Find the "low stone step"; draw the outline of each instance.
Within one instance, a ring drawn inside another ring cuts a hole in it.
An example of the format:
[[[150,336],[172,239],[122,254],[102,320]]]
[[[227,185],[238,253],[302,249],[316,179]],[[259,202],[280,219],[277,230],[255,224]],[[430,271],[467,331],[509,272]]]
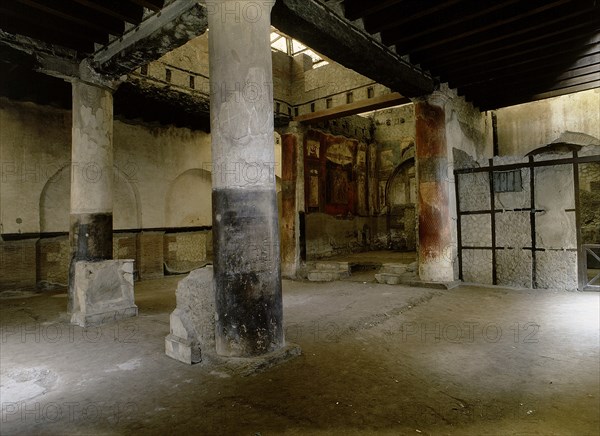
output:
[[[396,274],[398,275],[403,274],[408,271],[409,264],[389,263],[385,263],[387,264],[383,264],[379,272],[379,273],[386,274]]]
[[[325,270],[329,271],[336,270],[347,272],[351,271],[350,270],[349,263],[347,262],[324,261],[323,261],[319,261],[314,263],[314,268],[318,270]]]
[[[348,277],[349,273],[343,271],[337,270],[312,270],[308,272],[308,281],[321,282],[335,281],[347,277]]]
[[[401,279],[402,279],[401,275],[397,274],[382,273],[378,273],[374,275],[377,282],[383,284],[396,285],[401,283]]]

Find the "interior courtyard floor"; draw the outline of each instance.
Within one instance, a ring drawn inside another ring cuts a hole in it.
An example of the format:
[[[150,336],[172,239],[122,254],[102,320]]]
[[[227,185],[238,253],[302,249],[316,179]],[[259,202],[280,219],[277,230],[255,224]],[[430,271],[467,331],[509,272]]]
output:
[[[356,435],[361,434],[408,435],[507,435],[597,435],[600,429],[599,294],[462,286],[449,291],[365,283],[349,280],[325,283],[283,281],[286,340],[301,345],[302,355],[263,372],[248,376],[238,375],[226,366],[186,365],[164,355],[164,338],[169,332],[169,315],[175,306],[175,288],[182,275],[135,283],[139,317],[85,330],[66,323],[67,296],[64,289],[42,292],[3,292],[0,299],[2,337],[0,359],[2,418],[1,435],[129,434],[284,435]]]

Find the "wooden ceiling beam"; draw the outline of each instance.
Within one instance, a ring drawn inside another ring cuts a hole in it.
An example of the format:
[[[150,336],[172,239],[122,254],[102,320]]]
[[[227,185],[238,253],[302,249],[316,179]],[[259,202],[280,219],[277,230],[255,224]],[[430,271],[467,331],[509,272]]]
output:
[[[384,45],[380,43],[364,30],[358,28],[319,1],[315,0],[277,0],[272,10],[272,22],[275,27],[332,60],[396,91],[408,97],[416,97],[431,93],[434,88],[434,81],[429,75],[403,59]]]
[[[514,38],[512,41],[494,48],[485,50],[478,50],[450,57],[444,56],[437,58],[423,58],[419,56],[414,56],[414,61],[424,64],[429,64],[434,63],[436,68],[442,70],[456,64],[461,64],[467,59],[471,62],[477,62],[479,58],[487,59],[514,50],[522,50],[521,47],[527,47],[528,45],[537,44],[546,45],[550,43],[545,41],[566,40],[563,35],[576,35],[572,38],[580,38],[582,34],[591,36],[599,31],[600,29],[589,30],[594,23],[593,19],[585,22],[578,21],[574,24],[566,25],[554,31],[544,32],[536,32],[529,38],[522,36],[518,38]]]
[[[534,94],[515,96],[507,96],[506,94],[496,99],[487,99],[479,102],[475,101],[476,106],[483,111],[492,110],[546,99],[588,90],[600,87],[600,81],[591,82],[577,85],[562,89]]]
[[[591,65],[596,63],[597,56],[600,55],[600,45],[596,44],[589,47],[586,51],[574,54],[573,50],[568,50],[563,53],[556,52],[526,59],[521,61],[508,64],[498,67],[475,71],[470,74],[457,74],[453,77],[449,76],[443,79],[448,81],[451,87],[457,87],[457,88],[478,82],[495,79],[512,74],[517,71],[523,74],[528,71],[545,70],[554,68],[558,73],[578,67]],[[570,53],[574,56],[567,57],[561,55]]]
[[[525,60],[529,62],[559,55],[564,59],[569,59],[571,55],[577,57],[579,52],[592,49],[596,46],[600,47],[600,33],[594,32],[586,38],[586,35],[575,35],[552,43],[541,46],[532,45],[525,49],[514,51],[509,51],[505,54],[479,60],[465,59],[465,62],[449,67],[444,68],[445,73],[449,75],[467,74],[471,71],[491,71],[499,66],[504,67],[520,61]]]
[[[90,38],[85,35],[79,35],[71,28],[67,26],[58,26],[47,20],[40,24],[38,20],[30,15],[24,16],[4,7],[5,3],[0,5],[0,29],[12,34],[25,36],[71,49],[84,53],[91,53],[94,48],[94,39]],[[23,30],[26,30],[26,35]]]
[[[363,0],[347,0],[344,2],[345,10],[345,16],[350,20],[354,20],[368,16],[401,3],[406,0],[389,0],[373,1],[367,2]]]
[[[456,42],[464,39],[468,37],[477,35],[484,32],[492,30],[501,26],[511,24],[537,14],[553,9],[571,2],[573,0],[556,0],[539,7],[534,8],[524,12],[480,26],[475,27],[460,33],[449,32],[445,37],[438,38],[435,40],[411,46],[410,51],[421,51],[445,45],[452,42]],[[392,44],[396,44],[396,41],[389,40]]]
[[[72,0],[92,10],[132,24],[138,24],[141,22],[143,15],[143,8],[130,3],[126,1],[110,0],[103,0],[100,2],[93,0]]]
[[[374,33],[386,31],[406,25],[409,23],[425,17],[448,8],[464,1],[465,0],[449,0],[442,2],[437,2],[437,4],[426,6],[421,2],[420,8],[403,13],[402,8],[396,8],[392,10],[383,10],[374,16],[370,16],[364,17],[365,26],[369,32]]]
[[[571,70],[557,75],[555,71],[549,72],[540,70],[535,76],[517,74],[466,86],[459,88],[460,95],[480,95],[493,94],[497,89],[506,90],[530,90],[535,88],[541,86],[549,90],[567,86],[571,86],[580,83],[586,83],[592,80],[596,80],[600,79],[600,69],[598,64],[595,64]],[[502,92],[497,92],[497,94],[502,94]]]
[[[412,101],[398,93],[391,93],[369,99],[365,99],[355,102],[319,111],[301,115],[294,117],[294,121],[311,123],[333,119],[391,107],[409,103]]]
[[[157,12],[161,10],[164,4],[164,0],[124,0],[126,1],[130,1],[138,5],[146,8],[151,10],[155,12]]]
[[[443,51],[435,49],[427,50],[412,50],[410,54],[424,63],[433,62],[439,62],[444,60],[460,58],[461,53],[468,57],[468,53],[477,52],[486,52],[491,46],[495,48],[502,47],[506,40],[515,40],[520,41],[535,36],[545,35],[557,28],[561,29],[567,26],[571,26],[575,23],[596,23],[594,13],[598,12],[598,6],[592,6],[567,13],[558,17],[545,19],[535,24],[532,23],[518,30],[514,29],[510,32],[508,32],[498,35],[490,35],[487,37],[475,37],[468,41],[463,41],[453,47],[446,47]]]
[[[20,3],[32,8],[88,28],[93,29],[99,32],[108,33],[115,35],[120,35],[125,31],[123,21],[97,14],[91,13],[86,9],[76,4],[67,6],[63,2],[55,0],[15,0]]]

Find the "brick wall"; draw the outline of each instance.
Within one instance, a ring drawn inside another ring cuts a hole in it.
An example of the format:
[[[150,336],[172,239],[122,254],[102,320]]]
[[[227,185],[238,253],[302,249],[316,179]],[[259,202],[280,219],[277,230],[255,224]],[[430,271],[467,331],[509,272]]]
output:
[[[142,232],[137,235],[137,255],[136,260],[138,273],[140,279],[149,279],[163,277],[164,273],[164,269],[163,265],[164,261],[163,246],[164,232]]]
[[[60,237],[40,239],[37,244],[37,282],[46,282],[52,284],[57,284],[68,285],[68,274],[70,259],[70,248],[68,236],[58,236]]]
[[[0,241],[0,290],[27,288],[36,286],[36,245],[37,239],[28,239],[20,241]]]

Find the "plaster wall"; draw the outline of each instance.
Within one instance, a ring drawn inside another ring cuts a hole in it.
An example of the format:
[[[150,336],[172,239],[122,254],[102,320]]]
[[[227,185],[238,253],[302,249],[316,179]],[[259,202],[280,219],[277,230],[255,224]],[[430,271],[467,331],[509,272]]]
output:
[[[30,242],[2,242],[0,273],[13,278],[7,285],[29,286],[37,282],[66,283],[69,256],[68,241],[70,202],[70,187],[73,170],[93,181],[97,174],[83,162],[71,162],[71,111],[28,103],[15,102],[2,98],[0,102],[0,235],[12,235],[10,239],[25,238]],[[183,128],[138,124],[114,120],[114,170],[112,175],[114,191],[114,230],[137,232],[150,229],[210,228],[212,224],[211,189],[211,158],[210,133]],[[162,275],[162,260],[154,264],[148,258],[156,254],[174,270],[182,270],[207,258],[212,252],[212,240],[210,232],[176,234],[175,239],[161,242],[156,238],[156,251],[139,242],[136,233],[114,233],[114,257],[144,260],[148,277],[148,265],[153,265],[152,275]],[[279,180],[281,173],[281,150],[275,150],[275,174]],[[12,274],[15,262],[33,267],[19,268],[20,274]],[[282,143],[275,137],[276,149]],[[54,239],[46,236],[63,233]],[[40,232],[45,238],[37,239]]]
[[[600,88],[589,90],[567,95],[500,109],[497,111],[498,135],[499,152],[501,156],[522,156],[539,147],[544,146],[556,140],[565,132],[578,132],[600,139]]]
[[[577,275],[577,238],[576,233],[574,176],[572,165],[555,165],[534,168],[535,204],[531,205],[530,174],[531,169],[527,168],[527,159],[514,157],[494,157],[494,166],[520,163],[524,166],[519,169],[521,182],[514,192],[494,192],[495,211],[497,284],[501,285],[531,288],[570,290],[576,290],[578,286]],[[461,211],[482,213],[471,215],[463,215],[461,219],[461,236],[463,247],[463,280],[492,284],[492,230],[490,213],[483,212],[490,209],[489,173],[460,174],[459,193]],[[596,164],[585,164],[580,172],[582,184],[581,205],[582,236],[594,240],[597,230],[597,210],[593,212],[593,191],[588,191],[600,177]],[[535,161],[570,158],[570,153],[546,154],[535,156]],[[532,227],[530,212],[532,206],[535,208],[535,262],[532,255]],[[597,155],[600,147],[588,146],[581,149],[581,155]],[[488,166],[489,162],[483,159],[471,166]]]

